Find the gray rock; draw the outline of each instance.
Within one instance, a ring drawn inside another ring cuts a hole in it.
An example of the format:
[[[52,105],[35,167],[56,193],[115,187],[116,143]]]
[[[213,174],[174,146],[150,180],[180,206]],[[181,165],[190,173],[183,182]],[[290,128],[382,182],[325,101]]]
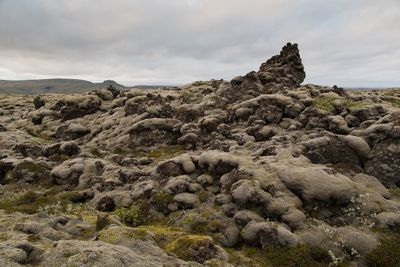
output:
[[[197,207],[200,203],[199,198],[196,194],[186,193],[181,193],[174,196],[174,201],[176,201],[179,209],[191,209]]]
[[[275,223],[271,222],[258,222],[252,221],[245,226],[241,232],[241,236],[247,244],[252,245],[271,246],[282,247],[290,245],[295,245],[298,241],[297,236],[292,233],[288,230],[281,226]]]
[[[252,211],[248,210],[242,210],[238,212],[233,217],[236,223],[237,224],[242,227],[246,226],[249,222],[254,221],[264,221],[264,218],[262,217],[258,214]]]
[[[69,96],[59,100],[50,108],[53,110],[60,111],[61,117],[63,121],[81,117],[86,115],[94,113],[100,110],[101,104],[101,100],[97,96],[89,95],[82,95],[78,96]]]

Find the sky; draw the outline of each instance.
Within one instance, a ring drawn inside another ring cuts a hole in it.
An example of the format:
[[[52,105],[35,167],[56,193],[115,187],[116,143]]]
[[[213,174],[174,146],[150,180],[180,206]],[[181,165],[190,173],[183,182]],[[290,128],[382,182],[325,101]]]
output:
[[[13,80],[27,79],[64,78],[84,79],[96,82],[111,79],[126,85],[148,84],[159,85],[179,85],[198,80],[221,79],[228,80],[256,69],[270,57],[279,53],[282,46],[289,42],[298,43],[307,77],[304,83],[309,83],[350,87],[385,87],[400,86],[400,0],[191,0],[0,0],[0,79]]]

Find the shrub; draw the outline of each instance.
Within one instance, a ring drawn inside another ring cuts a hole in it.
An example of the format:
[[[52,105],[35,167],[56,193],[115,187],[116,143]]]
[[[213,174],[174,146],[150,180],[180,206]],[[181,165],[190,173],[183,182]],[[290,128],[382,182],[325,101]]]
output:
[[[133,204],[129,208],[123,207],[116,209],[115,214],[120,217],[122,223],[123,223],[128,226],[132,227],[136,227],[145,223],[147,217],[147,213],[144,211],[147,209],[143,209],[142,205],[137,205]]]

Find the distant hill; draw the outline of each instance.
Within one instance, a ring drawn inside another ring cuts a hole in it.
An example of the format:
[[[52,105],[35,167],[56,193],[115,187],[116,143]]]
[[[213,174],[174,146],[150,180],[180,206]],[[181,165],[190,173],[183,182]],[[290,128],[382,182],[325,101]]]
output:
[[[80,93],[102,88],[106,88],[110,85],[123,90],[128,88],[114,81],[110,80],[105,81],[101,83],[93,83],[89,81],[84,80],[72,79],[42,79],[40,80],[24,80],[18,81],[0,80],[0,93],[34,94],[57,93]]]

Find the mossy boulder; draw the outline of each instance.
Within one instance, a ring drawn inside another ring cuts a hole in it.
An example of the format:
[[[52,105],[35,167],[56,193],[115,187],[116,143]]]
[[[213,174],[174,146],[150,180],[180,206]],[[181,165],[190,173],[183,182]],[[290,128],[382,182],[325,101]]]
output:
[[[23,181],[28,183],[37,182],[48,182],[49,180],[49,175],[50,171],[47,165],[41,162],[36,162],[30,159],[31,158],[27,158],[16,164],[11,176],[13,181]]]
[[[216,245],[212,238],[208,236],[196,235],[186,235],[179,238],[170,243],[166,247],[166,251],[173,253],[178,256],[178,257],[187,261],[195,261],[201,263],[214,258],[223,258],[227,259],[227,254],[223,249]]]

